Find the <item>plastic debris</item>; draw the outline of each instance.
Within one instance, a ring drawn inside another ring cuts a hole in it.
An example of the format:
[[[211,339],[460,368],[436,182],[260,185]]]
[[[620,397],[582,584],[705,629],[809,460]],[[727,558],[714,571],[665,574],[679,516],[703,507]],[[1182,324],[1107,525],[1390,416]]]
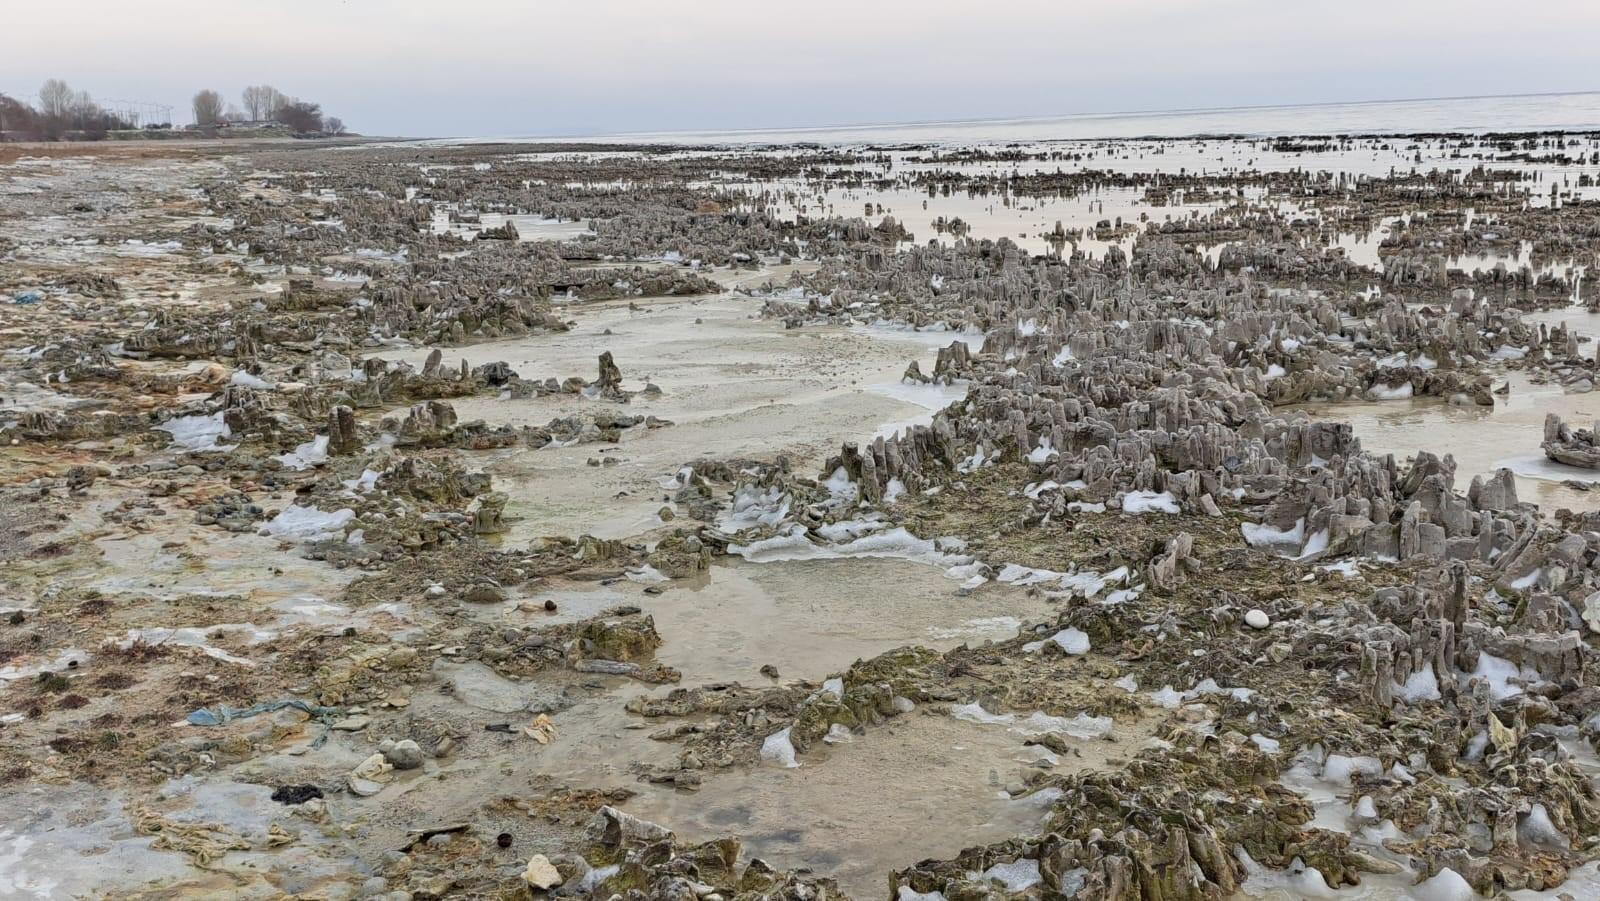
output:
[[[249,718],[260,714],[290,708],[298,709],[317,719],[339,715],[341,712],[338,708],[318,706],[299,699],[286,699],[259,703],[243,709],[235,709],[222,704],[215,708],[200,708],[190,713],[185,720],[191,725],[200,726],[220,726],[237,719]]]

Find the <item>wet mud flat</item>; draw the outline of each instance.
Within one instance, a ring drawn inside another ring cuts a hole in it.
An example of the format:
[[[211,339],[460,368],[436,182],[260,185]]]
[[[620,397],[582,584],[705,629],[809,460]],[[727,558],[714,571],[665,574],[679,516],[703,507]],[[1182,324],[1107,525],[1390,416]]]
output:
[[[1540,134],[775,148],[389,145],[338,149],[260,146],[7,158],[0,172],[0,795],[22,814],[0,829],[0,895],[22,897],[460,897],[865,898],[1585,897],[1596,886],[1600,593],[1594,331],[1600,136]]]

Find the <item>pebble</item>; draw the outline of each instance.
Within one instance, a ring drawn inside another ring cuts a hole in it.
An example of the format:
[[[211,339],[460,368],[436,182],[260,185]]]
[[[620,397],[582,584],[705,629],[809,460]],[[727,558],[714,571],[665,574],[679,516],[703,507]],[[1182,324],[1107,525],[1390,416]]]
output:
[[[425,760],[425,756],[419,745],[414,740],[406,739],[397,742],[388,750],[383,752],[387,761],[399,770],[407,770],[420,768]]]
[[[563,878],[555,867],[544,855],[534,855],[529,861],[523,875],[524,880],[535,889],[548,890],[562,884]]]

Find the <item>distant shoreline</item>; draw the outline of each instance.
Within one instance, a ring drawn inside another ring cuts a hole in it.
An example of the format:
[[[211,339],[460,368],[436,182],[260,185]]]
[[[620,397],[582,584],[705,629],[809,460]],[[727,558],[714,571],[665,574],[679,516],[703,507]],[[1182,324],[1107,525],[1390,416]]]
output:
[[[1055,115],[758,128],[633,131],[583,135],[523,135],[432,138],[427,140],[452,143],[559,143],[713,145],[945,143],[953,141],[1060,141],[1160,139],[1256,139],[1282,137],[1446,136],[1451,135],[1585,133],[1600,131],[1600,91],[1571,91],[1527,94],[1347,101]],[[1437,122],[1407,126],[1400,120],[1418,118],[1396,109],[1393,125],[1366,125],[1353,121],[1346,127],[1253,127],[1193,123],[1193,127],[1140,132],[1132,124],[1159,120],[1218,119],[1226,116],[1241,122],[1265,123],[1293,118],[1329,119],[1342,110],[1370,119],[1388,106],[1410,113],[1459,108],[1462,121],[1451,126]],[[1512,103],[1528,118],[1524,121],[1472,122],[1467,110],[1504,108]],[[1544,115],[1574,105],[1583,115],[1579,121],[1542,121]],[[930,137],[934,132],[970,132],[971,137],[955,138]],[[1077,133],[1046,136],[1039,133],[1052,128]],[[1092,134],[1081,127],[1099,125],[1113,126]],[[1126,119],[1130,127],[1119,131],[1113,124]],[[1030,136],[1011,135],[1007,132],[1035,132]],[[994,132],[993,136],[977,136],[982,131]],[[1589,97],[1591,102],[1569,103]]]

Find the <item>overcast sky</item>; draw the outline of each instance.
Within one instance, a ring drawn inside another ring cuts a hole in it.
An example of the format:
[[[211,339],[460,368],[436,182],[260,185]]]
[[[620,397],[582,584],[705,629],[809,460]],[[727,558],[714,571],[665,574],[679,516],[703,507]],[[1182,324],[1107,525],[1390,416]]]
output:
[[[183,108],[174,120],[187,123],[189,98],[200,87],[214,88],[235,102],[245,84],[268,83],[289,94],[316,101],[362,133],[415,136],[578,135],[636,131],[756,128],[1600,89],[1600,0],[1070,0],[785,0],[222,0],[52,0],[42,3],[7,0],[0,91],[34,98],[43,79],[56,76],[101,98],[159,101]]]

